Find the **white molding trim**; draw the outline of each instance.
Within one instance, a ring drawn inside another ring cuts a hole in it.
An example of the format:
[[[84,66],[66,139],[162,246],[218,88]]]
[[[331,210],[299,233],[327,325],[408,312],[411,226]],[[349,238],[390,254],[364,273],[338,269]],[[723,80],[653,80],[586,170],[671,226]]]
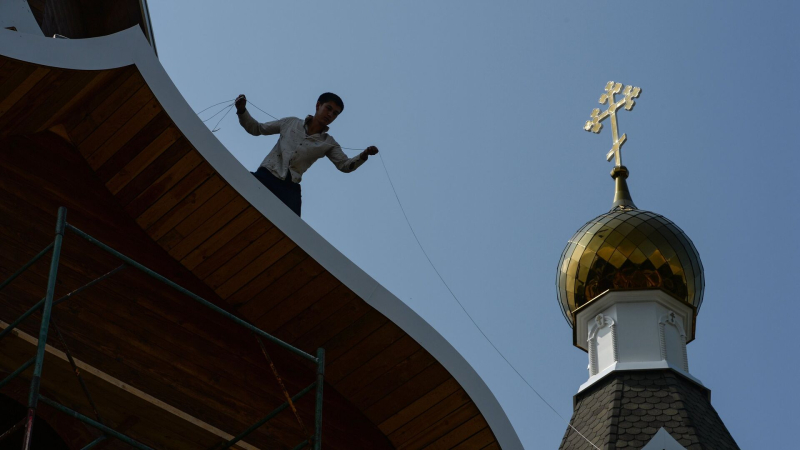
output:
[[[678,330],[681,339],[680,343],[681,347],[681,353],[683,369],[688,373],[689,371],[688,365],[687,344],[686,334],[683,326],[678,319],[676,321],[676,312],[670,311],[669,313],[662,316],[659,320],[659,332],[661,356],[662,360],[667,360],[667,354],[665,334],[665,325],[670,325],[674,327]]]
[[[616,324],[613,318],[599,313],[595,318],[593,323],[590,327],[589,337],[587,341],[590,363],[589,368],[590,376],[597,374],[599,370],[597,356],[597,345],[596,338],[598,331],[609,326],[611,333],[613,360],[615,363],[619,361],[618,357],[616,328]]]
[[[160,104],[190,143],[227,183],[255,208],[334,276],[370,305],[392,321],[423,347],[452,374],[473,400],[489,424],[502,448],[512,450],[523,449],[522,443],[509,417],[490,388],[484,376],[495,386],[522,386],[516,374],[491,347],[476,329],[458,336],[458,342],[465,343],[458,349],[424,319],[341,253],[265,188],[225,147],[197,116],[168,76],[139,27],[135,26],[108,36],[86,39],[55,39],[0,29],[0,55],[43,66],[78,70],[103,70],[135,65]],[[525,418],[517,418],[518,425],[523,427]],[[473,366],[468,360],[481,361],[480,365]]]
[[[649,361],[645,362],[632,362],[622,363],[618,362],[609,366],[596,375],[592,376],[584,383],[579,388],[578,393],[579,393],[614,372],[625,371],[636,371],[660,369],[669,369],[700,386],[705,387],[701,381],[682,369],[671,364],[666,361]]]

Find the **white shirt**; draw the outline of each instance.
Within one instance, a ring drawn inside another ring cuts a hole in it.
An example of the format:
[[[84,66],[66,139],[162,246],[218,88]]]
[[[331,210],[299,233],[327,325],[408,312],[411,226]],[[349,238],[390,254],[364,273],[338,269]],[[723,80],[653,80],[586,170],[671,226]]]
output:
[[[340,171],[347,173],[355,170],[364,162],[359,155],[349,159],[344,153],[338,143],[327,132],[328,126],[320,133],[308,135],[307,128],[312,116],[308,116],[305,121],[295,117],[288,117],[275,121],[263,123],[259,123],[245,110],[239,117],[239,123],[250,134],[254,136],[280,134],[278,141],[260,165],[268,170],[279,179],[285,179],[289,170],[293,182],[297,183],[301,181],[303,173],[317,160],[326,155]]]

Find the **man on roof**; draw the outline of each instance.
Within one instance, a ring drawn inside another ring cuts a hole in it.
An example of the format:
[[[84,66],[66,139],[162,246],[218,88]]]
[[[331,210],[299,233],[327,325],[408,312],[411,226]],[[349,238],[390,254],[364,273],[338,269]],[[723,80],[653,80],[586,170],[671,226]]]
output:
[[[278,141],[254,174],[259,181],[299,216],[301,215],[301,192],[300,183],[303,173],[317,160],[325,156],[342,172],[349,173],[361,166],[370,156],[378,153],[377,147],[371,145],[355,157],[349,158],[344,153],[340,145],[327,133],[329,126],[345,108],[339,95],[324,92],[317,100],[315,114],[307,116],[304,121],[293,116],[270,122],[260,123],[253,119],[246,109],[246,95],[239,95],[235,102],[239,122],[246,131],[254,136],[280,134]]]

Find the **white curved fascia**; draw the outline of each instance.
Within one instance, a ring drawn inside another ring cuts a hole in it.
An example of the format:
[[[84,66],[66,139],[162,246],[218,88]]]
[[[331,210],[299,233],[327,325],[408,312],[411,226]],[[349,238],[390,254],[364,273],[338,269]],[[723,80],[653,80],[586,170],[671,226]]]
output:
[[[219,141],[194,112],[182,96],[156,57],[138,26],[104,37],[76,40],[52,39],[0,29],[0,54],[10,58],[50,67],[79,70],[105,70],[135,65],[160,104],[190,143],[220,175],[229,184],[254,207],[334,276],[369,304],[406,332],[429,352],[453,375],[470,396],[489,424],[502,448],[512,450],[524,448],[508,416],[495,396],[473,366],[438,332],[413,310],[358,267],[297,216],[256,179]],[[504,364],[498,355],[493,354],[493,378],[497,378],[497,367]],[[506,370],[507,376],[499,382],[511,385],[518,383],[510,370]],[[468,346],[470,354],[486,359],[486,351]]]

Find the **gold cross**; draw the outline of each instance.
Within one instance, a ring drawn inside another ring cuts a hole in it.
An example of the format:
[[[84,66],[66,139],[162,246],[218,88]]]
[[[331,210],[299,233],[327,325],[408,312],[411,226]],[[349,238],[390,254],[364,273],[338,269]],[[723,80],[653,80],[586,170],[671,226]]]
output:
[[[605,157],[610,161],[612,157],[616,157],[615,166],[619,167],[622,166],[620,149],[626,140],[626,133],[619,137],[616,116],[616,110],[620,107],[624,105],[625,109],[631,111],[635,103],[633,99],[638,97],[642,90],[638,87],[627,86],[623,92],[624,98],[616,103],[613,96],[621,92],[623,85],[609,80],[605,88],[605,93],[600,96],[599,103],[602,104],[608,103],[608,109],[601,114],[599,108],[595,108],[591,114],[591,120],[585,122],[584,129],[598,134],[602,128],[602,122],[606,117],[610,116],[611,120],[613,144],[612,148]]]

